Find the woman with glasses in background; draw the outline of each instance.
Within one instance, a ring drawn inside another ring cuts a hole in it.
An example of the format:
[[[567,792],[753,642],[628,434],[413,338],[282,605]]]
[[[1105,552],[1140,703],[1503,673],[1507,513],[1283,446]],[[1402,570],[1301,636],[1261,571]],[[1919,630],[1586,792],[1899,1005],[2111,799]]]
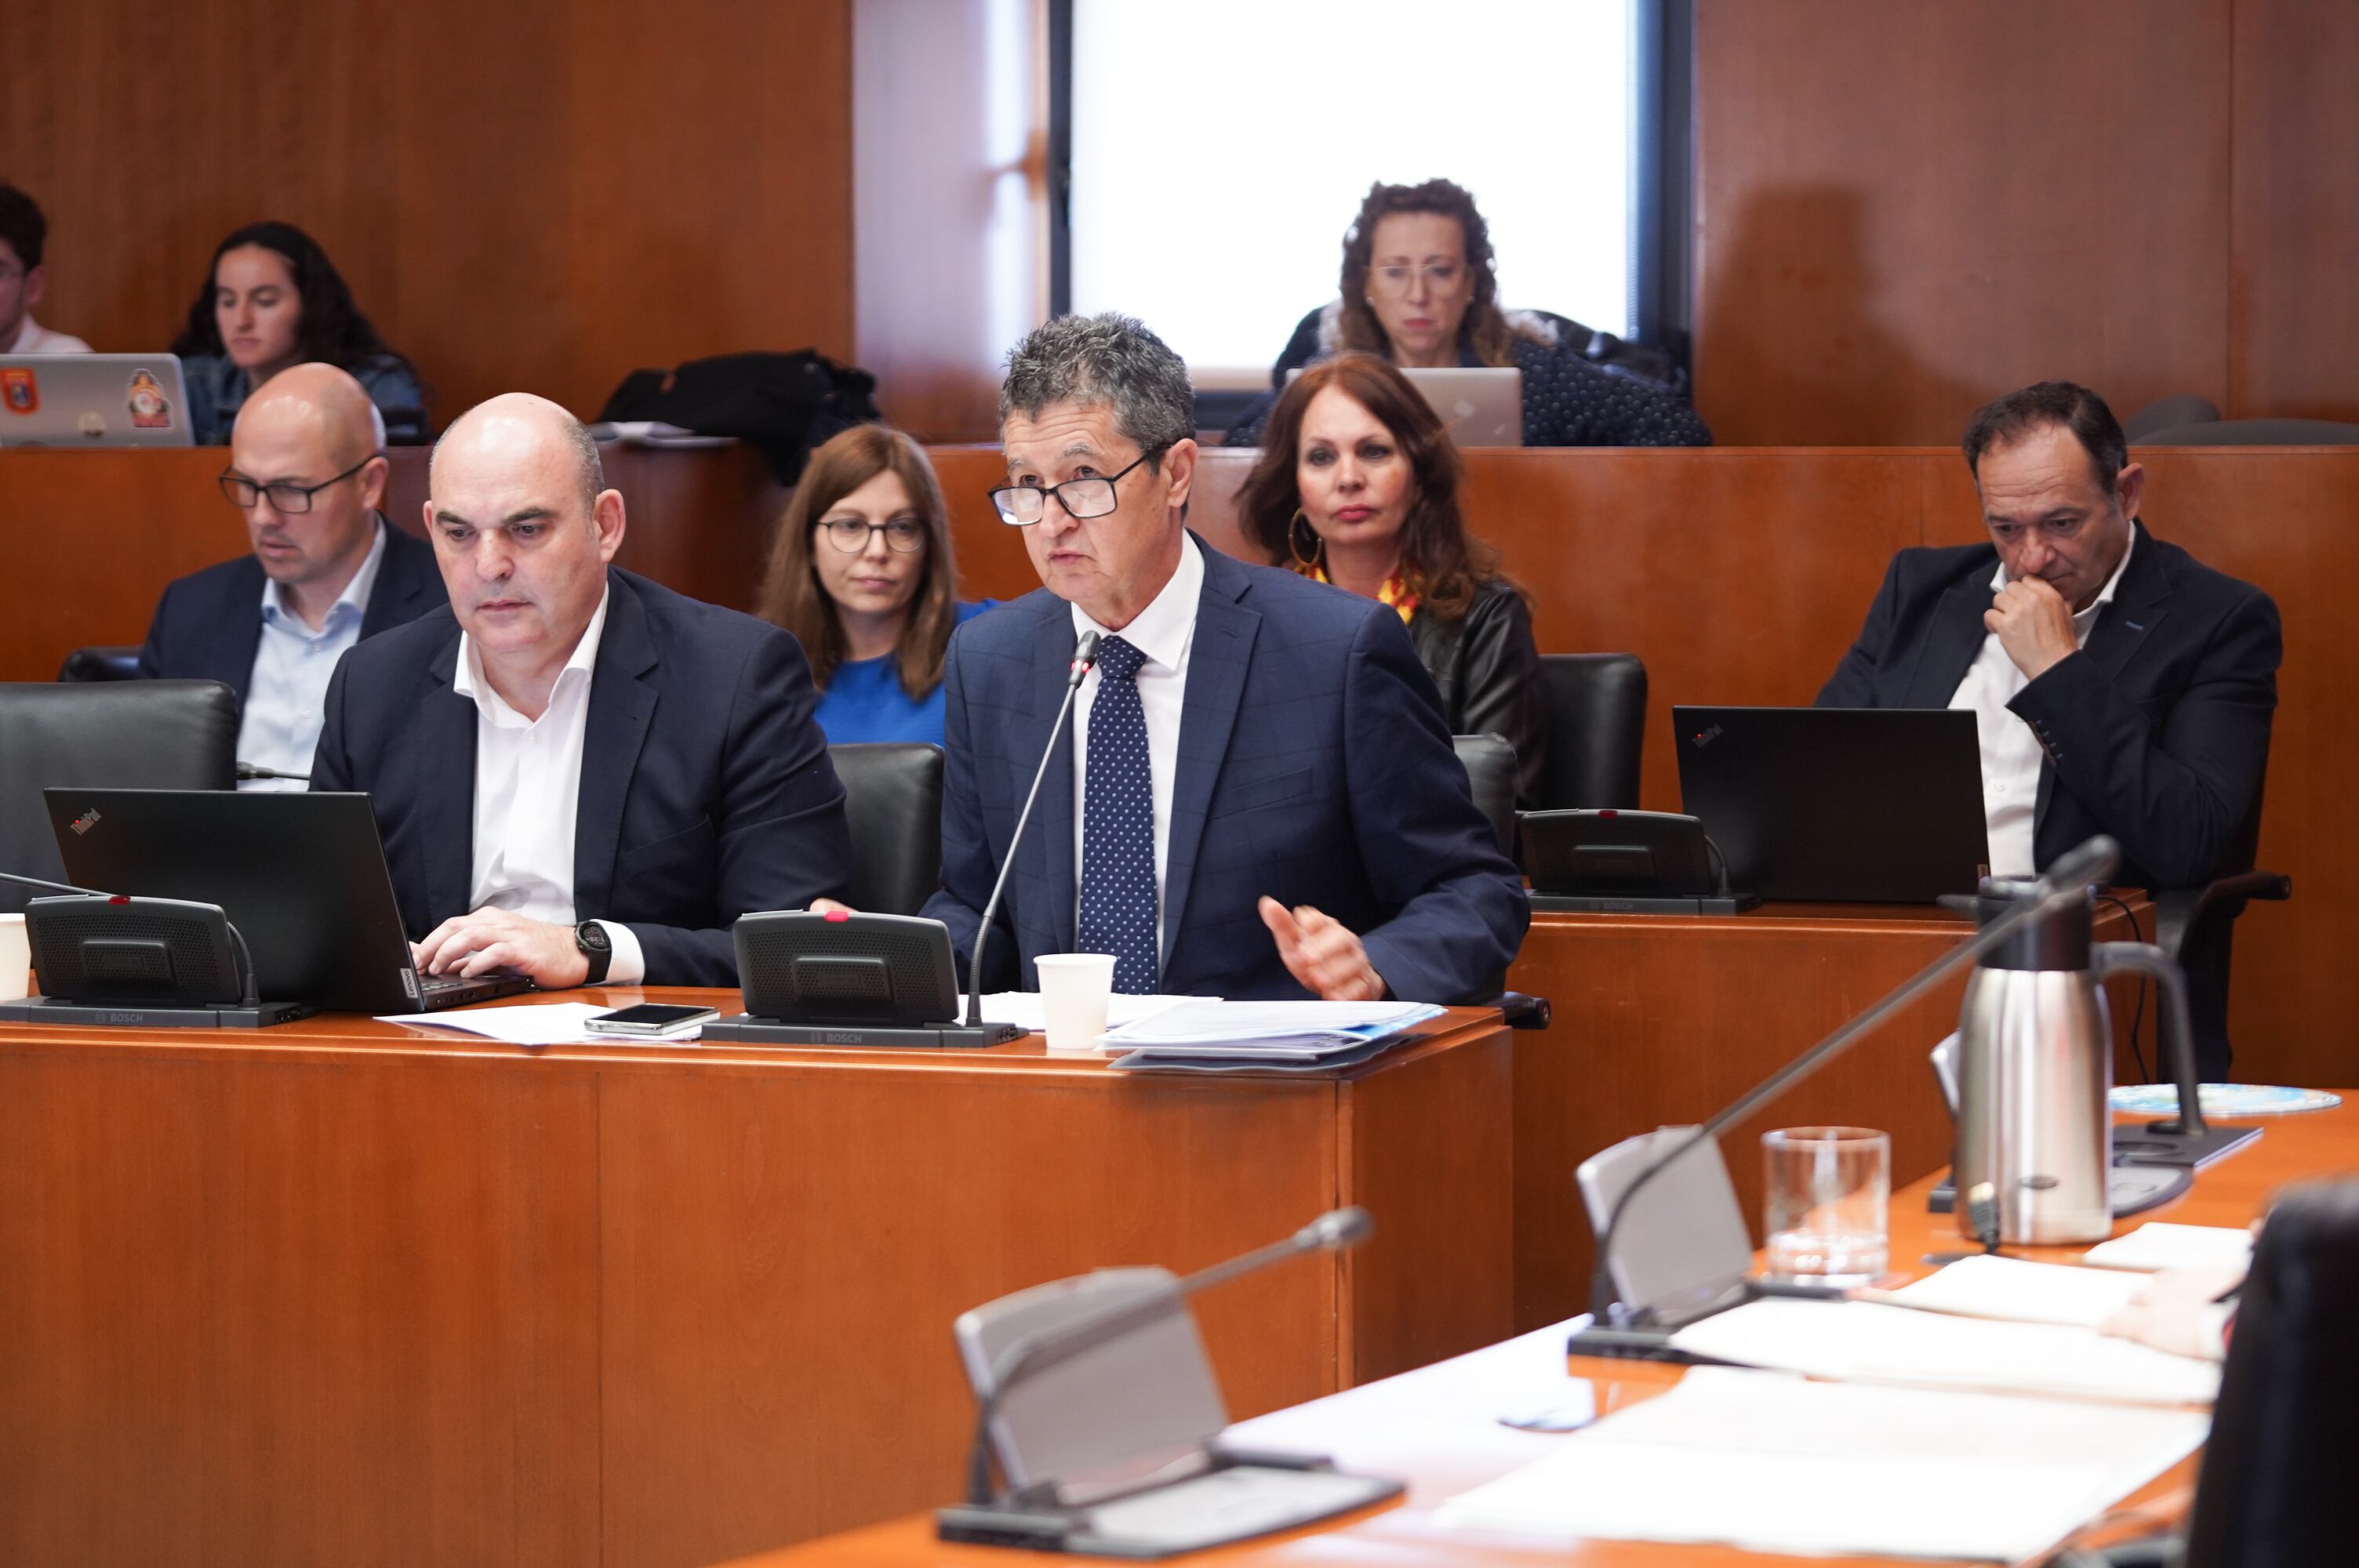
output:
[[[940,483],[924,452],[909,437],[883,426],[863,425],[840,432],[814,451],[781,521],[756,613],[798,637],[821,695],[815,715],[830,743],[916,741],[940,744],[943,737],[942,671],[951,629],[991,606],[955,600],[955,563]]]
[[[1225,436],[1228,446],[1259,445],[1264,426],[1289,373],[1341,351],[1374,353],[1405,368],[1516,368],[1522,374],[1524,446],[1708,446],[1711,433],[1686,400],[1668,384],[1678,379],[1667,358],[1545,312],[1502,309],[1496,301],[1495,265],[1486,225],[1468,191],[1443,178],[1414,186],[1374,184],[1344,236],[1340,297],[1305,317],[1272,370],[1272,392],[1256,400]]]

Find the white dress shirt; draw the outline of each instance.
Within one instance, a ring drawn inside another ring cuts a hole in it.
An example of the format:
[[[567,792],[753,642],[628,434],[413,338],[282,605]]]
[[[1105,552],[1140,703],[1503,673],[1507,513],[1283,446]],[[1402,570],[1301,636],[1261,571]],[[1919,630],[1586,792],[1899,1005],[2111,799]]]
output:
[[[1168,948],[1169,933],[1164,925],[1169,831],[1188,664],[1204,575],[1201,554],[1193,537],[1182,534],[1181,558],[1171,579],[1149,604],[1117,633],[1073,606],[1071,612],[1077,635],[1093,631],[1103,636],[1120,635],[1145,656],[1136,676],[1147,731],[1151,777],[1155,881],[1158,916],[1158,954]],[[1101,679],[1101,671],[1093,666],[1077,692],[1072,725],[1074,896],[1077,914],[1083,849],[1089,719]]]
[[[470,911],[489,907],[506,909],[528,919],[572,927],[579,920],[574,903],[575,849],[580,790],[592,681],[611,595],[609,589],[558,678],[541,717],[528,720],[503,699],[484,676],[477,649],[462,631],[452,689],[474,701],[478,708]],[[643,950],[634,932],[614,922],[598,920],[614,948],[606,983],[635,984],[646,974]]]
[[[309,774],[323,723],[325,693],[339,658],[359,640],[367,605],[386,548],[386,524],[379,520],[370,550],[315,633],[306,624],[277,581],[266,579],[260,603],[261,629],[243,709],[237,744],[238,760],[282,773]],[[307,787],[299,779],[244,781],[238,788],[257,791],[301,791]]]
[[[1991,873],[2002,877],[2030,877],[2036,874],[2035,816],[2042,750],[2030,727],[2006,705],[2030,683],[2006,651],[1996,633],[1989,633],[1947,707],[1976,713]],[[2127,549],[2094,600],[2072,617],[2076,642],[2083,647],[2102,609],[2112,601],[2132,551]],[[1995,595],[2009,581],[2004,562],[1990,582]]]
[[[15,341],[0,349],[0,352],[19,355],[41,354],[88,353],[92,351],[89,344],[81,339],[41,327],[28,313],[22,319]]]

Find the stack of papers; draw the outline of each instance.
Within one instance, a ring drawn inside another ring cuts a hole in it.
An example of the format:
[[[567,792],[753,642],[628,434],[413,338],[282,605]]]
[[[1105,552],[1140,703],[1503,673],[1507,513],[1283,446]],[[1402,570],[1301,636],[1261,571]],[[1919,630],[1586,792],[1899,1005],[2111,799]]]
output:
[[[1671,1389],[1568,1437],[1549,1456],[1440,1505],[1434,1519],[1444,1528],[1502,1530],[1534,1535],[1723,1543],[1766,1552],[1826,1555],[1869,1554],[2011,1562],[2035,1557],[2193,1451],[2210,1425],[2202,1414],[2034,1400],[1996,1395],[1812,1383],[1766,1373],[1699,1367]],[[1785,1303],[1806,1311],[1829,1312],[1811,1303]]]
[[[1258,1001],[1200,1001],[1174,1008],[1109,1031],[1103,1044],[1129,1053],[1114,1063],[1114,1067],[1218,1071],[1257,1070],[1313,1071],[1353,1065],[1397,1043],[1410,1027],[1442,1014],[1440,1006],[1396,1002]]]
[[[603,1003],[549,1003],[474,1007],[407,1015],[383,1015],[377,1021],[413,1026],[450,1030],[523,1046],[592,1044],[609,1045],[652,1045],[696,1042],[701,1031],[692,1029],[663,1037],[592,1033],[583,1026],[588,1018],[614,1010]]]
[[[1681,1328],[1671,1337],[1671,1347],[1715,1361],[1797,1372],[1821,1379],[1932,1387],[1984,1389],[2086,1400],[2166,1405],[2208,1405],[2217,1398],[2220,1367],[2078,1326],[1988,1320],[1855,1301],[1834,1303],[1770,1299],[1748,1303]]]
[[[1039,992],[1006,991],[985,994],[983,999],[983,1017],[991,1022],[1010,1024],[1035,1033],[1045,1033],[1046,1023],[1043,1000]],[[1220,1000],[1177,995],[1135,995],[1115,992],[1109,997],[1107,1021],[1109,1028],[1118,1028],[1191,1001]]]
[[[2097,1329],[2147,1287],[2149,1281],[2139,1274],[2071,1265],[2044,1263],[1993,1255],[1976,1255],[1960,1260],[1884,1297],[1896,1304],[1975,1317]]]
[[[2182,1268],[2246,1268],[2250,1265],[2254,1238],[2250,1229],[2147,1222],[2125,1236],[2093,1246],[2083,1256],[2084,1263],[2105,1269],[2155,1271]]]

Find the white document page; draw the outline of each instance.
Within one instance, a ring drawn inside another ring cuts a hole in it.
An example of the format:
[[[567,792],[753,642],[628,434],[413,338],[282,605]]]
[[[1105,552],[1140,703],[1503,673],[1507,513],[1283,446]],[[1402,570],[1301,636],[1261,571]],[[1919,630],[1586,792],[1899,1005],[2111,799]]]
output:
[[[381,1016],[379,1022],[454,1031],[514,1044],[530,1046],[583,1044],[616,1045],[679,1044],[696,1041],[700,1033],[695,1029],[663,1038],[589,1033],[583,1025],[586,1018],[614,1010],[599,1003],[550,1003],[453,1009],[419,1014]]]
[[[2139,1274],[1990,1255],[1963,1258],[1890,1294],[1897,1301],[1919,1308],[2009,1321],[2074,1325],[2093,1330],[2124,1307],[2148,1281]]]
[[[2155,1271],[2173,1268],[2231,1268],[2249,1266],[2255,1238],[2250,1229],[2148,1222],[2125,1235],[2092,1247],[2082,1257],[2085,1263],[2104,1268]]]
[[[2210,1426],[2201,1414],[1967,1393],[1815,1383],[1777,1374],[1698,1367],[1668,1393],[1612,1415],[1530,1465],[1440,1504],[1435,1522],[1448,1528],[1508,1530],[1528,1535],[1725,1543],[1756,1551],[1821,1555],[1859,1553],[2012,1562],[2043,1552],[2194,1450]]]
[[[1363,1044],[1380,1035],[1440,1014],[1442,1010],[1428,1004],[1332,1002],[1317,1000],[1242,1001],[1196,1001],[1109,1032],[1106,1044],[1131,1048],[1203,1047],[1241,1050],[1337,1047]]]
[[[1934,1387],[1997,1390],[2076,1399],[2170,1405],[2209,1405],[2218,1396],[2219,1367],[2078,1327],[1984,1320],[1858,1302],[1825,1303],[1771,1299],[1748,1303],[1683,1328],[1671,1337],[1675,1348],[1742,1366],[1784,1369],[1819,1378]]]
[[[985,994],[983,999],[983,1016],[990,1022],[1008,1023],[1035,1033],[1046,1031],[1045,1015],[1040,992],[1005,991]],[[1107,1020],[1110,1030],[1143,1020],[1190,1001],[1219,1000],[1171,995],[1134,995],[1115,993],[1109,997]]]

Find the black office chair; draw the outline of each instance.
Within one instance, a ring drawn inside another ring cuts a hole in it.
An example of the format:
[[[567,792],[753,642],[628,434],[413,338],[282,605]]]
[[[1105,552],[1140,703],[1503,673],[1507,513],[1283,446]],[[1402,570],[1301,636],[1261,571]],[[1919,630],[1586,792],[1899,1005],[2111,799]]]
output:
[[[2218,422],[2222,416],[2218,406],[2201,395],[2185,394],[2163,398],[2147,404],[2121,422],[2126,442],[2136,444],[2147,440],[2152,432],[2185,426]]]
[[[1515,860],[1516,754],[1512,745],[1500,736],[1486,734],[1452,736],[1453,748],[1467,773],[1473,801],[1491,824],[1498,848],[1511,860]],[[1547,999],[1525,993],[1503,990],[1484,1004],[1498,1006],[1510,1028],[1524,1030],[1546,1029],[1551,1019],[1551,1007]]]
[[[2149,891],[2156,907],[2156,943],[2188,975],[2190,1015],[2201,1073],[2205,1081],[2219,1081],[2229,1075],[2233,1054],[2226,1022],[2234,924],[2251,900],[2282,902],[2291,897],[2291,877],[2256,867],[2262,791],[2256,788],[2254,804],[2224,863],[2230,870],[2201,887]]]
[[[1647,691],[1646,669],[1638,657],[1627,654],[1547,654],[1540,659],[1548,687],[1549,743],[1537,803],[1538,809],[1637,808]]]
[[[2185,1568],[2307,1568],[2350,1560],[2351,1511],[2348,1448],[2354,1410],[2359,1404],[2359,1182],[2347,1179],[2291,1186],[2271,1206],[2240,1297],[2212,1429],[2202,1457],[2184,1559]]]
[[[920,742],[831,744],[829,755],[846,791],[852,863],[848,903],[862,912],[915,915],[940,885],[941,855],[940,831],[943,778],[943,753],[940,746]]]
[[[60,682],[125,681],[136,678],[140,647],[134,645],[92,645],[74,649],[67,655],[57,678]]]
[[[48,786],[72,786],[177,789],[232,789],[240,706],[231,687],[211,681],[132,681],[90,690],[52,683],[0,683],[0,869],[55,881],[65,877],[41,792]],[[36,892],[0,883],[0,911],[18,911]]]
[[[2134,446],[2227,445],[2232,446],[2359,446],[2359,423],[2299,418],[2258,418],[2191,423],[2154,429],[2129,441]]]
[[[1497,734],[1453,735],[1453,748],[1468,776],[1473,801],[1492,825],[1498,848],[1512,860],[1516,855],[1516,812],[1515,800],[1518,757],[1512,744]]]

